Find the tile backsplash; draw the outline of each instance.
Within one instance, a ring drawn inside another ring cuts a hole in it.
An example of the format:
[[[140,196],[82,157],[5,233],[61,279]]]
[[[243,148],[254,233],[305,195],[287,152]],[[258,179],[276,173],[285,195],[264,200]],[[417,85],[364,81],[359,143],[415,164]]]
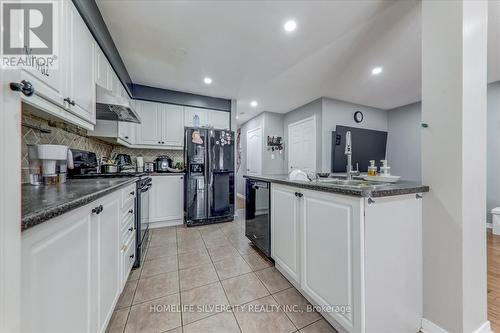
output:
[[[23,109],[22,118],[23,123],[40,127],[50,130],[52,133],[43,133],[38,130],[22,126],[22,183],[29,183],[29,170],[28,153],[27,144],[56,144],[65,145],[71,148],[91,151],[95,152],[98,156],[109,156],[113,149],[113,145],[95,138],[87,136],[87,131],[71,124],[60,122],[54,122],[43,119],[31,114]]]
[[[183,150],[175,150],[153,149],[135,149],[129,148],[122,146],[114,146],[113,148],[112,155],[121,153],[122,154],[127,154],[131,156],[133,162],[135,163],[135,158],[138,156],[142,156],[145,162],[153,162],[158,156],[162,155],[166,155],[170,157],[174,162],[174,164],[179,162],[183,162]]]
[[[85,150],[95,152],[99,158],[103,156],[110,157],[119,153],[131,155],[134,164],[136,156],[142,156],[145,162],[153,162],[159,155],[166,155],[173,159],[174,163],[183,162],[183,150],[142,149],[133,149],[117,145],[113,145],[109,143],[87,135],[87,131],[76,126],[63,122],[59,122],[49,121],[34,115],[23,109],[22,120],[26,124],[40,127],[51,131],[51,133],[43,133],[38,130],[22,126],[22,183],[29,183],[28,144],[56,144],[65,145],[71,148]]]

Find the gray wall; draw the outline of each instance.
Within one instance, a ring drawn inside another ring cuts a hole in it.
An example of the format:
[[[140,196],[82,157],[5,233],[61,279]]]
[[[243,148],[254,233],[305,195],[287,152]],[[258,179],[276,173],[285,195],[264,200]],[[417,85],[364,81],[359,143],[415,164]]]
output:
[[[328,98],[322,98],[322,122],[321,126],[322,138],[322,154],[321,172],[331,172],[331,136],[337,125],[349,126],[353,127],[371,129],[376,130],[387,131],[388,125],[387,111],[383,110]],[[361,123],[354,122],[354,113],[357,111],[361,111],[365,117]]]
[[[421,142],[420,138],[421,122],[421,102],[405,105],[388,111],[388,127],[387,158],[392,174],[401,176],[405,180],[421,181],[422,177],[421,172]]]
[[[496,82],[488,85],[487,124],[487,211],[488,209],[487,218],[490,223],[491,221],[491,216],[490,212],[492,208],[500,207],[500,82]]]
[[[289,112],[284,115],[284,141],[285,145],[284,164],[284,172],[288,174],[288,149],[287,145],[289,141],[288,140],[288,126],[291,124],[304,119],[314,116],[316,117],[316,127],[317,131],[316,148],[316,164],[317,168],[321,165],[322,157],[321,159],[322,145],[321,129],[322,117],[322,98],[317,99],[304,105]]]
[[[236,191],[238,194],[245,195],[245,180],[242,176],[246,174],[247,164],[246,158],[247,144],[247,131],[259,127],[263,127],[264,114],[262,113],[257,116],[249,120],[241,126],[240,148],[241,154],[241,163],[239,168],[236,174]]]

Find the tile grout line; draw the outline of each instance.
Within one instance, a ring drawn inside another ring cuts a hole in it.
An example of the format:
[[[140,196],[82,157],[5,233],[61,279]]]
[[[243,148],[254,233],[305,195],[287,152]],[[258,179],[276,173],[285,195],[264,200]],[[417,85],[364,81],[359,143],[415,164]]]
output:
[[[182,306],[182,297],[180,281],[181,279],[180,275],[179,258],[179,250],[178,245],[179,247],[177,228],[175,229],[176,247],[177,267],[178,284],[179,296],[179,304],[181,308],[180,315],[181,332],[183,333],[184,331],[183,315]]]
[[[218,278],[227,301],[230,306],[232,306],[232,304],[230,302],[225,289],[222,283],[222,280],[220,280],[219,272],[218,274],[216,267],[215,269],[215,264],[212,259],[212,258],[209,253],[209,255],[210,259],[218,277]],[[236,321],[238,328],[239,329],[241,333],[243,333],[243,332],[237,319],[236,315],[235,315],[233,310],[231,308],[231,312],[235,321]],[[208,247],[207,250],[208,252]],[[206,247],[206,244],[205,245]]]

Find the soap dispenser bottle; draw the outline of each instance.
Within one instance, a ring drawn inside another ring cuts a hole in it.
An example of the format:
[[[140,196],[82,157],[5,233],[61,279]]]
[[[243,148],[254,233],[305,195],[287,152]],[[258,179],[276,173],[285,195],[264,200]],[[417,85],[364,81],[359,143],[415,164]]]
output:
[[[377,176],[377,167],[375,165],[375,160],[370,160],[370,166],[368,166],[368,176]]]
[[[387,164],[387,160],[382,160],[380,161],[382,165],[380,168],[380,172],[382,176],[390,176],[390,168]]]

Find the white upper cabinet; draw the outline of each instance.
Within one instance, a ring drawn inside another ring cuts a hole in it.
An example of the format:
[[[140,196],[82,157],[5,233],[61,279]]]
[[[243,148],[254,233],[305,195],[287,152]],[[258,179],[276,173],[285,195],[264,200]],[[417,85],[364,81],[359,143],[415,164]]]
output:
[[[89,122],[95,125],[95,90],[94,67],[94,47],[95,43],[92,36],[72,2],[65,1],[65,19],[67,20],[66,27],[67,52],[66,83],[67,90],[65,98],[66,104],[71,112]]]
[[[206,127],[208,124],[208,118],[207,111],[208,110],[199,108],[191,107],[185,107],[185,126],[188,127],[193,127],[195,126],[194,121],[194,117],[197,115],[199,118],[199,123],[200,127]]]
[[[185,121],[184,123],[186,127],[194,127],[194,117],[197,115],[199,118],[199,126],[202,127],[212,128],[219,129],[230,129],[230,112],[214,110],[205,109],[193,107],[185,107]]]
[[[64,70],[62,66],[64,65],[63,61],[64,57],[61,53],[67,49],[64,44],[63,35],[63,25],[65,16],[63,14],[63,1],[58,1],[53,3],[54,13],[53,18],[58,20],[56,27],[59,27],[54,33],[54,54],[58,56],[59,60],[57,64],[57,68],[30,69],[26,68],[22,70],[22,78],[32,83],[38,93],[61,106],[64,104],[63,89]],[[30,50],[25,46],[26,53],[29,54]]]
[[[184,122],[184,107],[173,105],[160,103],[140,101],[136,101],[137,109],[141,116],[141,124],[137,125],[135,145],[141,145],[156,146],[159,148],[183,148]]]
[[[140,145],[161,145],[161,115],[162,111],[158,103],[139,101],[135,104],[138,105],[137,111],[140,113],[141,119],[141,124],[137,126],[137,130],[136,143]]]
[[[108,74],[110,71],[110,66],[103,52],[100,47],[96,44],[95,53],[95,72],[96,84],[106,89],[111,90],[108,83],[111,81],[108,78]]]
[[[218,111],[213,110],[209,110],[207,111],[208,115],[208,120],[210,127],[212,127],[216,129],[230,129],[230,112]]]
[[[184,126],[184,108],[180,106],[165,104],[163,105],[162,122],[162,143],[166,145],[173,146],[183,146]]]

